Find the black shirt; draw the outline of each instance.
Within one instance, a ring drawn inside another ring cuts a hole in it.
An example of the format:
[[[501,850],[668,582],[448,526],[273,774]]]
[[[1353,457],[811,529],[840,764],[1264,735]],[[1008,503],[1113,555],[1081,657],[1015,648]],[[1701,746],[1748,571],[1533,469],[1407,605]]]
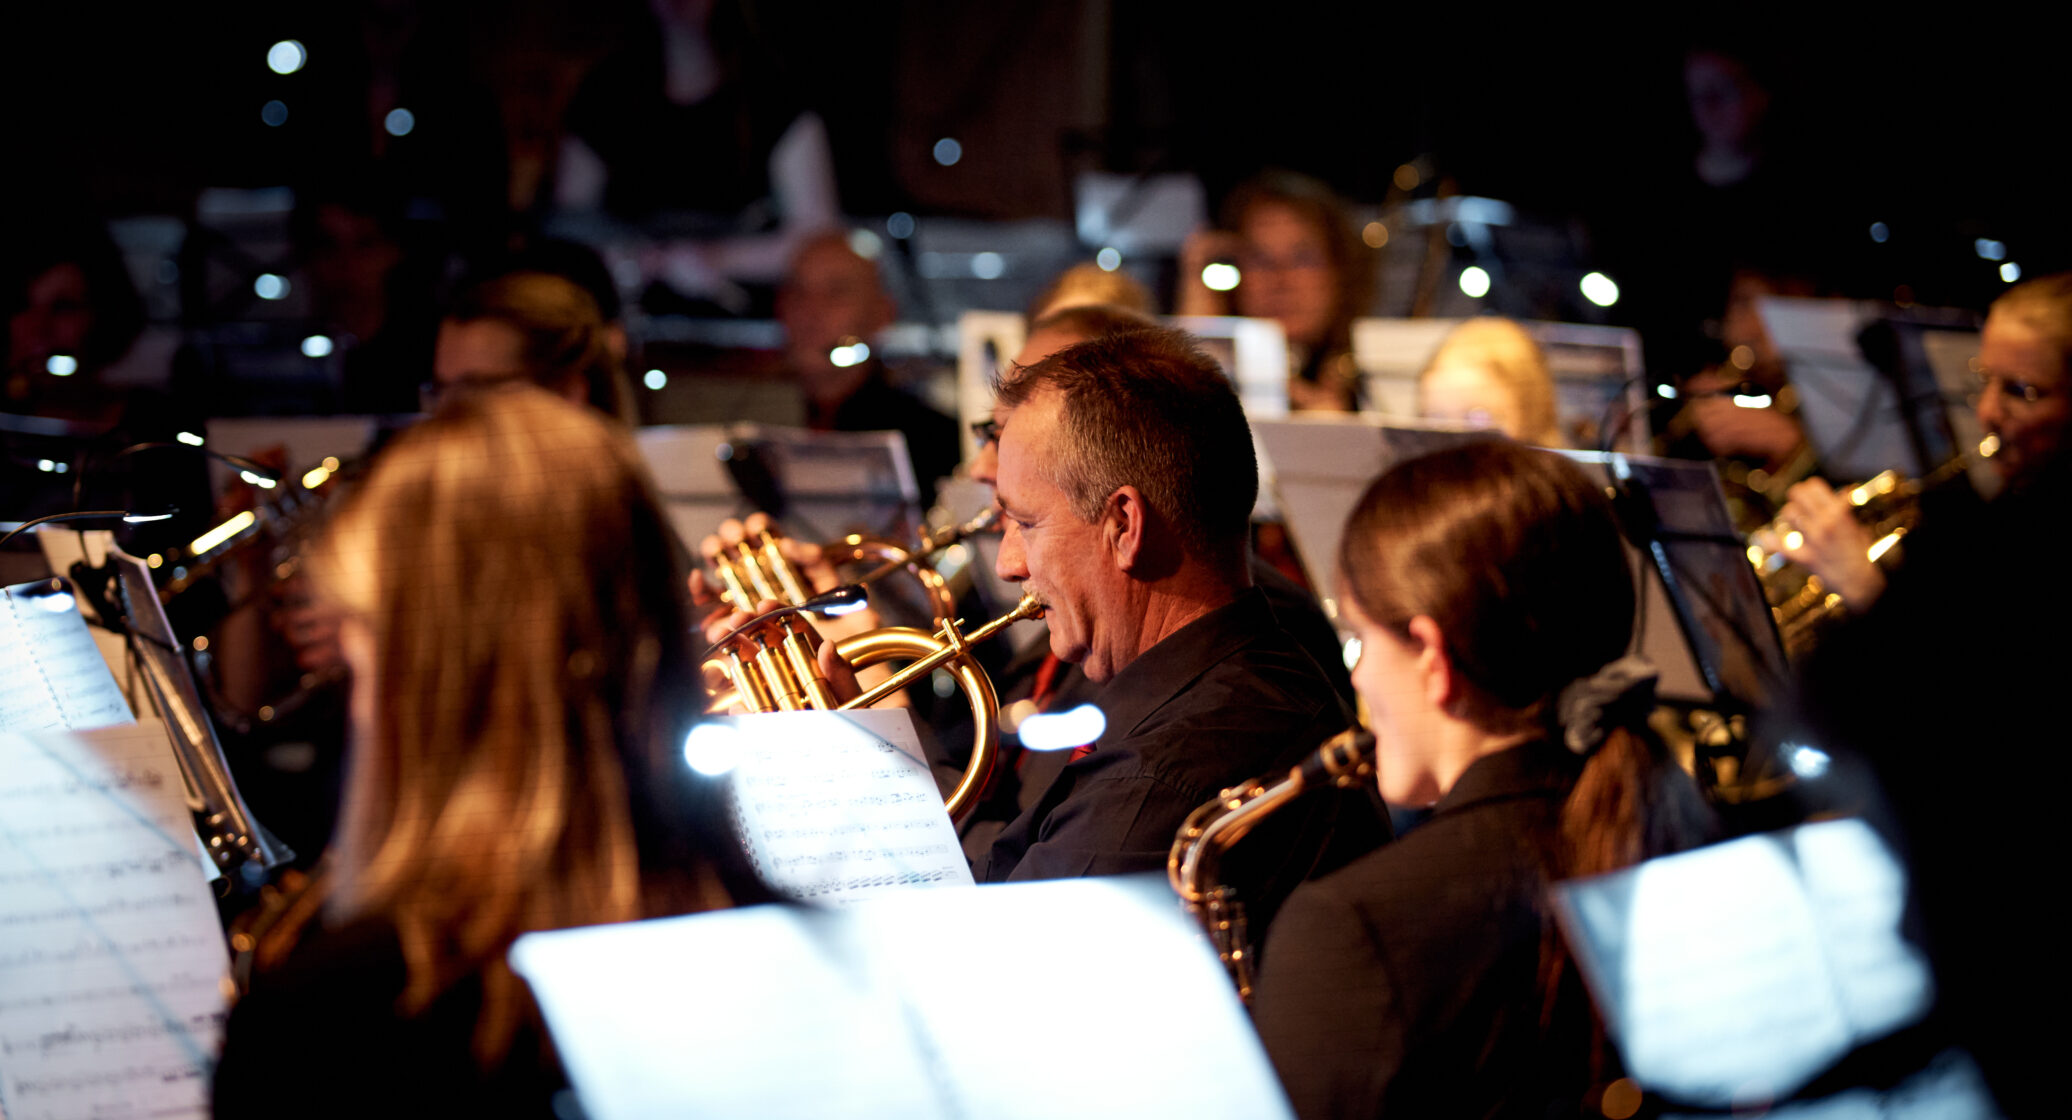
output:
[[[471,1050],[483,989],[476,977],[463,978],[416,1015],[402,1016],[395,1005],[409,978],[395,926],[381,919],[362,919],[341,928],[305,934],[280,967],[261,974],[231,1013],[212,1091],[215,1117],[516,1116],[551,1117],[553,1097],[567,1085],[534,1013],[516,1035],[505,1058],[484,1070]]]
[[[1300,1117],[1574,1115],[1591,1082],[1589,1002],[1568,967],[1550,1016],[1539,974],[1548,922],[1545,900],[1561,808],[1580,771],[1581,760],[1556,744],[1536,743],[1506,750],[1474,762],[1419,828],[1335,874],[1301,885],[1287,901],[1263,957],[1254,1000],[1255,1023]]]
[[[1099,693],[1108,726],[1088,756],[1067,764],[1034,805],[1009,824],[973,873],[981,883],[1159,871],[1186,816],[1233,784],[1294,766],[1351,719],[1318,666],[1280,627],[1261,593],[1249,590],[1174,633],[1119,671]],[[1357,842],[1333,837],[1344,799],[1325,797],[1271,820],[1246,841],[1251,859],[1225,862],[1261,928],[1278,898],[1316,864],[1327,841],[1370,846],[1384,835],[1368,814]]]

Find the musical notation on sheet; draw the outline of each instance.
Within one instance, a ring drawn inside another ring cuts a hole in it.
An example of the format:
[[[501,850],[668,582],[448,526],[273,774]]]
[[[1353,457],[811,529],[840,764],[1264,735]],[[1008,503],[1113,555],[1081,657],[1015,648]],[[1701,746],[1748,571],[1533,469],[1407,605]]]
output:
[[[60,578],[0,588],[0,731],[22,732],[60,728],[90,728],[133,722],[133,716],[80,613],[71,586]]]
[[[845,902],[885,891],[921,886],[970,885],[972,878],[934,780],[925,763],[909,710],[890,709],[834,712],[783,712],[735,717],[741,755],[730,775],[736,824],[760,873],[792,897]]]
[[[192,818],[163,724],[151,721],[89,730],[0,733],[0,1115],[19,1120],[117,1116],[200,1117],[208,1112],[208,1083],[227,1007],[228,961],[214,899],[195,850]]]

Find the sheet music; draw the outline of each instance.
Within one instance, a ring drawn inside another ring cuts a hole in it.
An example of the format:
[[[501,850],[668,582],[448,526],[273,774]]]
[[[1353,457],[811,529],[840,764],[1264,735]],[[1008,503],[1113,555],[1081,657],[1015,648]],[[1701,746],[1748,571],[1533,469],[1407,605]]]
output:
[[[0,732],[90,728],[135,722],[133,715],[83,619],[70,584],[59,578],[0,589]]]
[[[1918,1019],[1932,1002],[1932,983],[1925,959],[1898,931],[1905,894],[1904,873],[1876,835],[1860,821],[1842,819],[1744,839],[1642,864],[1627,871],[1561,884],[1554,889],[1564,931],[1633,1076],[1644,1085],[1696,1104],[1727,1107],[1739,1099],[1782,1099],[1855,1047]]]
[[[761,906],[687,917],[526,935],[511,949],[511,963],[535,993],[586,1115],[596,1120],[665,1116],[928,1120],[967,1117],[1097,1120],[1178,1116],[1199,1120],[1276,1120],[1292,1113],[1232,986],[1200,930],[1181,910],[1161,875],[1052,881],[890,894],[835,911],[805,906]],[[1012,1021],[980,1027],[985,1008],[1013,1008]]]
[[[203,877],[179,770],[161,723],[150,721],[81,732],[0,733],[0,1115],[19,1120],[122,1116],[201,1117],[208,1115],[208,1086],[227,1008],[228,960],[214,899]]]
[[[736,825],[759,872],[777,888],[796,898],[841,902],[914,887],[971,885],[972,876],[915,732],[909,709],[779,712],[733,717],[740,753],[730,777]]]

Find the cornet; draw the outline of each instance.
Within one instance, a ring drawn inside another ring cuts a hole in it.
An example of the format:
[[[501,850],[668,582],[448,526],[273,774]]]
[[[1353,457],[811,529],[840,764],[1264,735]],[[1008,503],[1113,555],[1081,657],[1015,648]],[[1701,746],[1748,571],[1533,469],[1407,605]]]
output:
[[[911,549],[880,539],[851,534],[821,546],[822,553],[835,563],[873,562],[877,565],[854,583],[867,585],[895,571],[906,569],[921,583],[935,618],[940,622],[956,617],[956,600],[947,582],[929,561],[934,555],[972,535],[990,530],[997,523],[998,509],[990,507],[971,520],[926,534]],[[752,610],[759,601],[775,600],[798,608],[813,595],[805,575],[785,557],[777,535],[767,530],[723,549],[710,559],[722,591],[721,599],[736,610]]]
[[[852,584],[750,621],[714,645],[706,664],[720,668],[733,688],[715,697],[709,710],[722,713],[738,704],[750,712],[809,709],[840,710],[872,706],[940,667],[950,670],[973,708],[974,740],[969,763],[945,806],[955,820],[974,809],[997,754],[997,695],[991,682],[970,655],[971,646],[1024,619],[1041,618],[1044,608],[1034,595],[1026,595],[1013,610],[965,635],[954,618],[943,621],[933,634],[909,627],[892,627],[861,634],[835,643],[837,653],[858,669],[900,658],[914,658],[910,664],[848,702],[838,702],[818,666],[809,629],[799,616],[863,602],[863,587]]]

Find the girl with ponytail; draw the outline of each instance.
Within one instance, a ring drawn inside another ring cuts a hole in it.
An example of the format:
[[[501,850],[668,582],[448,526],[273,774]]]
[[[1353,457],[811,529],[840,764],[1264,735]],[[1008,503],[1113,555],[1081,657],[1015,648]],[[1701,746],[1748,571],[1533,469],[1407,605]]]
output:
[[[1341,544],[1341,606],[1362,645],[1353,676],[1376,736],[1379,792],[1394,805],[1433,806],[1431,818],[1394,843],[1296,891],[1265,946],[1255,1002],[1258,1027],[1300,1116],[1575,1114],[1605,1064],[1587,1000],[1559,952],[1545,898],[1551,880],[1611,870],[1694,843],[1710,830],[1701,795],[1646,727],[1655,674],[1629,655],[1636,597],[1614,516],[1598,485],[1567,459],[1506,441],[1486,441],[1405,462],[1373,482],[1349,519]]]

